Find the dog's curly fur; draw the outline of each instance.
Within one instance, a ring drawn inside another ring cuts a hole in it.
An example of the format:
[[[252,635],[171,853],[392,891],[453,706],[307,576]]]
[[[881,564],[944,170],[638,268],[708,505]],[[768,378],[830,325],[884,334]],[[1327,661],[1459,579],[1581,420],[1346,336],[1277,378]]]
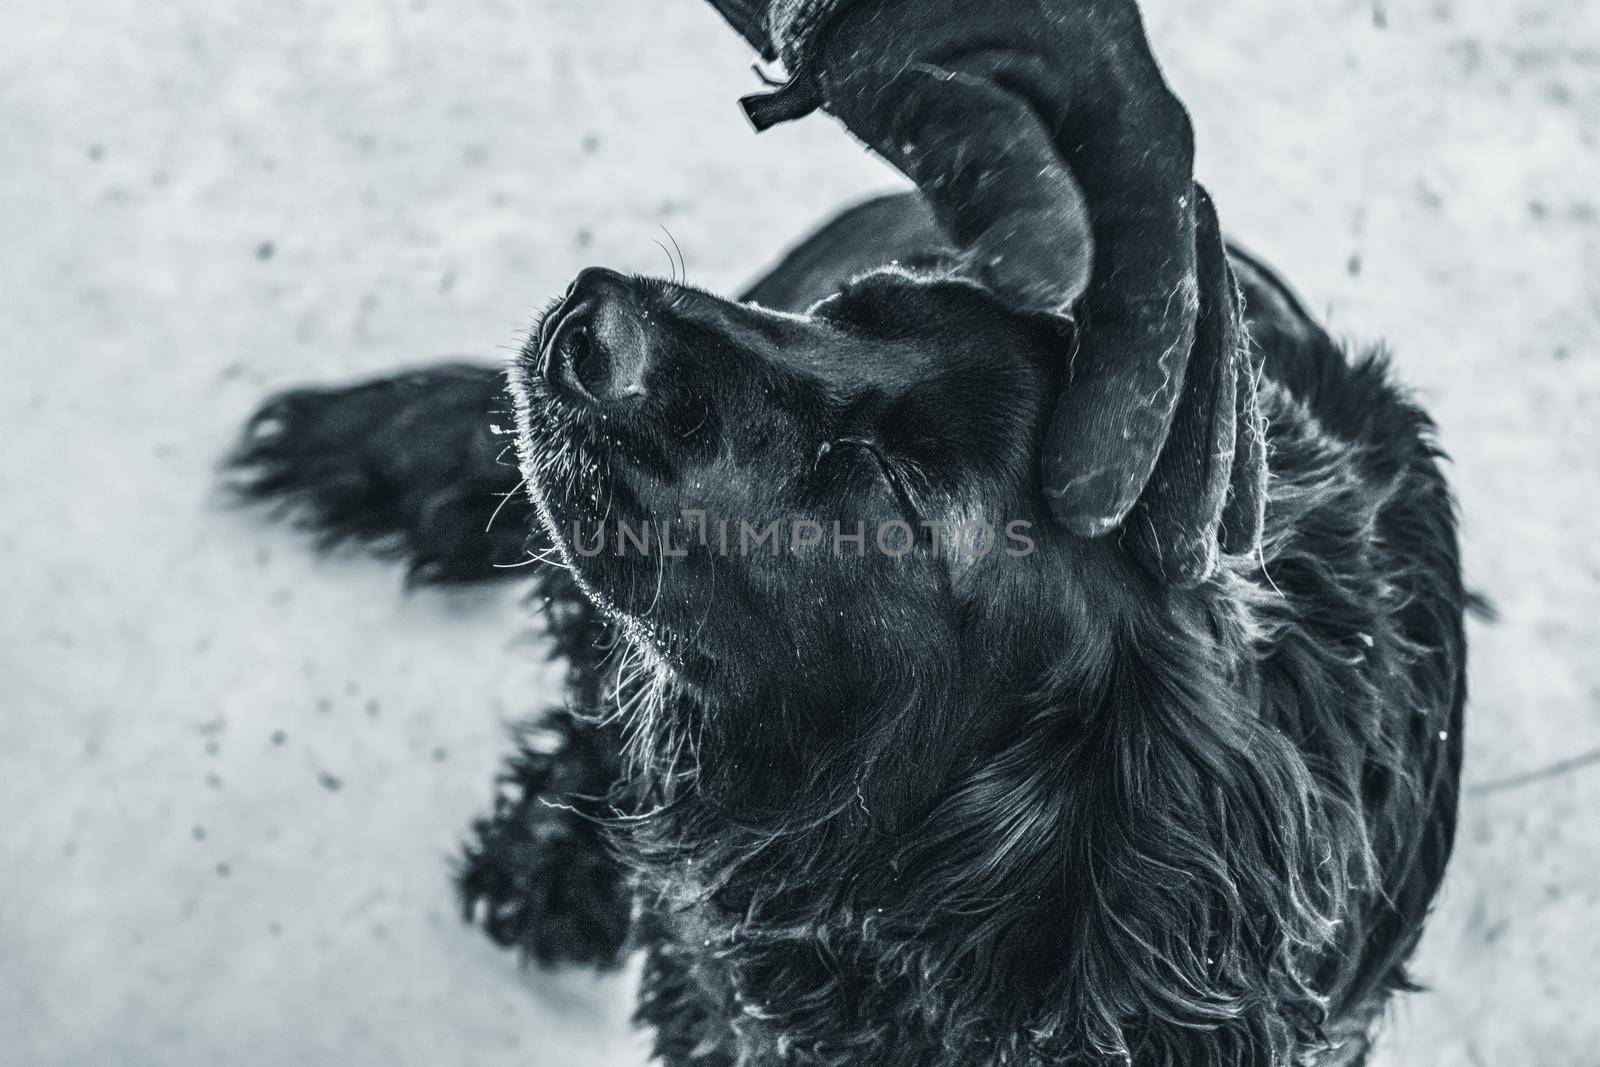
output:
[[[570,672],[568,699],[520,736],[493,812],[476,824],[457,876],[464,907],[496,939],[538,961],[611,965],[632,947],[647,952],[638,1014],[664,1063],[1261,1065],[1359,1062],[1381,1006],[1398,990],[1451,851],[1461,753],[1465,609],[1451,500],[1429,418],[1395,385],[1380,353],[1348,359],[1264,267],[1235,252],[1252,336],[1266,358],[1259,396],[1270,428],[1271,482],[1260,552],[1224,557],[1218,574],[1195,591],[1170,592],[1114,561],[1063,564],[1076,592],[1056,599],[1028,586],[1004,589],[991,639],[1042,651],[1003,686],[974,694],[956,661],[930,671],[912,655],[883,660],[870,690],[853,693],[862,726],[802,731],[806,708],[741,706],[719,688],[682,683],[660,650],[601,611],[564,567],[498,568],[554,551],[492,429],[510,420],[499,371],[451,365],[357,386],[289,392],[262,408],[232,459],[245,497],[278,503],[330,544],[354,539],[406,559],[419,582],[529,576]],[[802,308],[859,266],[863,233],[886,233],[921,208],[904,198],[870,205],[821,234],[751,292],[773,303]],[[880,261],[939,251],[926,236],[883,249]]]

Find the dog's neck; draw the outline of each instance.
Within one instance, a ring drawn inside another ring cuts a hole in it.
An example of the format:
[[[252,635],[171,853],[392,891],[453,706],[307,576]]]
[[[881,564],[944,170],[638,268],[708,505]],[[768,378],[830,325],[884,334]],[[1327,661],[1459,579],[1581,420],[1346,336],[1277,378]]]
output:
[[[836,1036],[838,1012],[861,1013],[860,1039],[883,1043],[941,1041],[955,1025],[972,1048],[990,1052],[1119,1055],[1137,1043],[1171,1049],[1182,1063],[1191,1048],[1289,1047],[1294,1027],[1315,1030],[1324,1008],[1305,973],[1311,947],[1328,942],[1332,887],[1344,879],[1349,857],[1328,850],[1350,836],[1328,830],[1305,767],[1286,738],[1248,714],[1238,656],[1218,642],[1215,619],[1122,637],[1098,674],[1042,682],[1031,708],[982,709],[961,693],[962,706],[917,707],[918,738],[866,731],[844,747],[803,752],[790,738],[763,752],[712,724],[752,721],[757,709],[708,707],[683,687],[664,686],[647,728],[656,734],[639,752],[643,806],[652,813],[632,823],[623,845],[658,893],[666,926],[712,946],[720,969],[704,978],[748,1006],[747,1027],[777,1017],[784,1035]],[[989,716],[1014,724],[953,759],[909,760],[942,747],[927,723],[961,724]],[[860,721],[894,722],[894,708],[857,709]],[[927,1018],[907,1017],[906,1003],[926,1004]],[[868,753],[907,762],[873,767]],[[1150,1004],[1163,1004],[1166,1018],[1148,1016]]]

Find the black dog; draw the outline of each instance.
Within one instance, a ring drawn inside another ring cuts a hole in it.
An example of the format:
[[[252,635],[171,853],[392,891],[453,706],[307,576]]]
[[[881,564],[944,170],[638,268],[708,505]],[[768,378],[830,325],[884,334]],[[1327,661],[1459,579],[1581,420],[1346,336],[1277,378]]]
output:
[[[532,576],[571,674],[568,701],[527,733],[458,873],[465,907],[495,939],[540,960],[608,964],[635,946],[648,953],[639,1015],[670,1064],[1356,1064],[1418,938],[1451,850],[1460,762],[1464,604],[1452,510],[1428,418],[1393,385],[1381,356],[1347,358],[1267,269],[1234,251],[1251,341],[1266,367],[1258,398],[1270,429],[1271,480],[1261,550],[1223,557],[1216,575],[1191,590],[1162,586],[1113,539],[1083,540],[1053,526],[1039,494],[1034,457],[1061,375],[1062,325],[1010,311],[981,286],[941,270],[949,248],[917,198],[894,196],[855,209],[826,227],[735,303],[671,282],[587,270],[544,319],[510,374],[526,502],[494,428],[509,421],[500,370],[454,365],[344,388],[294,391],[265,405],[234,456],[246,495],[290,509],[327,544],[354,539],[405,559],[419,582]],[[989,552],[952,533],[979,519],[993,533]]]

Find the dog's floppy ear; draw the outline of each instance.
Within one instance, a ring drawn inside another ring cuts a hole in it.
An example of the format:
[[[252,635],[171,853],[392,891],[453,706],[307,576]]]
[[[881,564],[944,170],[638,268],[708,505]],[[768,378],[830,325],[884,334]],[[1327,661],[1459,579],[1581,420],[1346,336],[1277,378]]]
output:
[[[1264,429],[1257,402],[1256,369],[1243,328],[1239,291],[1228,261],[1214,206],[1204,188],[1195,185],[1197,279],[1200,290],[1199,320],[1173,422],[1150,481],[1129,519],[1125,543],[1154,575],[1172,585],[1189,588],[1212,575],[1220,552],[1251,552],[1260,538],[1265,504],[1266,452]]]
[[[1247,646],[1241,621],[1197,612],[1183,617],[1156,612],[1156,624],[1120,629],[1101,665],[1066,672],[1016,742],[985,761],[937,807],[892,863],[904,911],[919,918],[958,914],[969,935],[960,965],[963,987],[997,997],[1014,993],[1015,976],[1045,965],[1055,984],[1043,991],[1051,1003],[1075,1006],[1066,1030],[1052,1035],[1067,1047],[1045,1049],[1049,1062],[1091,1062],[1071,1054],[1093,1049],[1098,1062],[1130,1062],[1136,1048],[1153,1064],[1281,1064],[1291,1043],[1311,1039],[1323,1011],[1311,974],[1337,932],[1346,896],[1367,877],[1365,837],[1357,807],[1323,803],[1306,761],[1283,732],[1262,720],[1236,676]]]

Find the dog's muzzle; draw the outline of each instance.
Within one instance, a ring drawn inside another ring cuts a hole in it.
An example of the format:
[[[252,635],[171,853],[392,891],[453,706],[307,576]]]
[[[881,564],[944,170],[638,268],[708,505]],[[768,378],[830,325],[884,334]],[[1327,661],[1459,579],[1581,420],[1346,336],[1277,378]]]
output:
[[[552,391],[574,403],[590,406],[612,406],[637,402],[648,396],[647,373],[650,368],[651,340],[633,282],[622,275],[604,268],[588,268],[576,277],[563,300],[545,319],[539,337],[539,374]]]

